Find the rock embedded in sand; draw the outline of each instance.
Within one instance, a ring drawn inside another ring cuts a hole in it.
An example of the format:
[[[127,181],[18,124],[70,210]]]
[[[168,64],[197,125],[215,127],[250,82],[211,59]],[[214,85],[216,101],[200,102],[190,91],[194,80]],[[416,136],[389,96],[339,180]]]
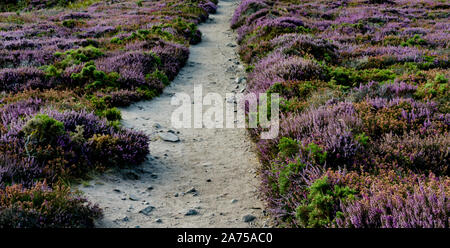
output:
[[[147,216],[151,215],[149,214],[156,208],[153,206],[149,206],[139,211],[139,213],[141,213]]]
[[[197,210],[193,209],[189,209],[185,214],[185,216],[192,216],[200,214],[199,213]]]
[[[166,133],[158,133],[158,135],[162,140],[170,142],[176,142],[180,141],[179,137],[173,133],[168,132]]]
[[[193,193],[197,193],[197,189],[196,191],[195,187],[192,187],[190,190],[186,191],[186,194]]]
[[[249,223],[247,222],[251,222],[256,219],[256,217],[252,215],[244,215],[242,219],[243,221]]]
[[[139,201],[139,198],[137,196],[133,195],[129,195],[128,198],[129,199],[133,201]]]

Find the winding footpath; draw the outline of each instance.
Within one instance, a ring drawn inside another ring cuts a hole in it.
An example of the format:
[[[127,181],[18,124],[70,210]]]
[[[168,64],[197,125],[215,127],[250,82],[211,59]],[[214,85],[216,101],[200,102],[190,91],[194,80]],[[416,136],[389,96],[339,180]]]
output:
[[[86,185],[79,187],[91,201],[99,204],[104,210],[105,217],[96,224],[100,227],[264,227],[268,222],[264,214],[262,202],[258,198],[258,182],[256,171],[258,162],[254,146],[244,129],[175,129],[171,127],[171,114],[176,107],[170,104],[172,96],[179,92],[188,93],[193,100],[194,85],[203,85],[203,96],[210,92],[218,93],[225,98],[225,93],[240,92],[245,88],[245,81],[237,83],[235,79],[245,75],[243,66],[239,64],[234,34],[229,27],[230,19],[237,5],[236,0],[221,0],[216,14],[211,15],[207,22],[198,26],[203,34],[202,43],[190,47],[190,56],[187,64],[170,86],[166,87],[163,94],[151,101],[142,101],[122,110],[124,126],[145,132],[151,137],[149,160],[142,165],[132,170],[112,171],[99,176]],[[174,135],[179,136],[180,142],[170,142],[162,140],[161,135]],[[209,107],[203,107],[204,112]]]

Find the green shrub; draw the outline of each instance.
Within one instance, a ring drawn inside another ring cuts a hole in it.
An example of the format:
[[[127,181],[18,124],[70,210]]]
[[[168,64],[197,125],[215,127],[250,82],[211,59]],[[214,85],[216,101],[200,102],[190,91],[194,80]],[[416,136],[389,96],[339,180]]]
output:
[[[106,87],[114,88],[118,88],[119,84],[117,81],[120,76],[117,72],[106,73],[102,71],[96,69],[96,67],[93,62],[88,62],[90,63],[86,63],[80,73],[74,73],[70,76],[74,81],[82,85],[86,84],[85,89],[88,90],[97,90],[101,88],[108,88]]]
[[[317,164],[323,164],[325,161],[327,156],[327,152],[322,150],[324,149],[323,148],[314,143],[310,143],[303,149],[305,150],[309,153],[308,155],[313,159],[314,159]]]
[[[113,37],[112,39],[111,37],[110,43],[115,44],[121,44],[124,42],[118,37]]]
[[[444,102],[448,102],[449,96],[448,97],[449,87],[448,80],[445,75],[439,73],[435,76],[434,80],[430,80],[426,83],[419,86],[415,94],[415,97],[422,99],[428,99],[435,98],[439,101]]]
[[[64,134],[64,124],[44,114],[38,114],[31,119],[23,126],[22,131],[24,134],[32,140],[41,144],[49,144],[56,140],[56,138]]]
[[[278,145],[279,155],[286,158],[291,157],[299,152],[300,148],[300,146],[297,141],[292,139],[288,137],[282,137],[280,140]]]
[[[121,120],[121,113],[118,109],[114,107],[115,108],[111,108],[104,111],[103,114],[107,119],[108,121],[112,121]]]
[[[401,46],[422,46],[427,44],[427,43],[424,39],[423,40],[419,34],[415,34],[415,35],[404,42],[401,43]]]
[[[164,72],[157,69],[155,71],[151,73],[146,75],[146,80],[157,80],[163,83],[164,85],[168,85],[170,81]]]
[[[45,66],[41,68],[44,70],[46,76],[49,77],[60,77],[62,73],[62,69],[60,69],[56,67],[53,65],[48,65],[50,66]]]
[[[356,191],[351,189],[347,186],[343,187],[335,184],[334,187],[328,182],[328,178],[325,176],[319,179],[318,179],[307,189],[308,193],[307,199],[303,200],[296,210],[296,216],[297,220],[302,227],[312,228],[329,227],[335,223],[336,216],[340,216],[341,212],[334,210],[335,206],[339,206],[340,202],[343,201],[353,200],[356,193]]]
[[[98,48],[92,45],[87,45],[87,46],[76,49],[72,49],[62,53],[59,52],[55,53],[55,56],[64,58],[62,60],[56,63],[56,66],[60,68],[65,68],[72,65],[76,64],[80,64],[84,62],[88,62],[96,59],[104,55],[104,53]]]
[[[279,193],[283,195],[284,194],[286,193],[290,185],[290,178],[292,175],[299,174],[302,169],[305,168],[306,165],[300,162],[298,159],[296,163],[288,163],[284,168],[280,169],[280,171],[278,179],[278,187]]]
[[[83,22],[78,20],[68,19],[70,20],[64,20],[62,23],[62,24],[64,27],[72,29],[73,28],[80,24],[84,23]]]
[[[352,68],[341,67],[337,67],[329,70],[329,75],[333,83],[347,87],[352,87],[357,86],[362,83],[367,83],[371,81],[383,82],[388,80],[392,80],[396,78],[396,74],[392,70],[386,69],[377,69],[379,68],[360,70],[356,70]]]
[[[362,133],[355,135],[355,140],[359,143],[364,146],[368,145],[368,143],[370,139],[369,135],[368,137],[363,131]]]

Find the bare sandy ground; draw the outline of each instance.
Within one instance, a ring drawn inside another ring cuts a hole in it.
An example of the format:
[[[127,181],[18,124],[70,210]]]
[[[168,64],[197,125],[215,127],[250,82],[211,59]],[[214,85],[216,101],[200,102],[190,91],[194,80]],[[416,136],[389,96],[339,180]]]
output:
[[[208,21],[199,26],[204,38],[201,43],[190,48],[191,53],[188,63],[161,96],[150,101],[137,103],[122,110],[124,126],[143,131],[151,137],[150,154],[147,162],[131,171],[110,172],[93,179],[89,184],[79,187],[91,201],[97,203],[104,209],[105,217],[96,224],[100,227],[264,227],[268,222],[263,210],[263,205],[257,196],[258,181],[256,173],[258,162],[253,144],[250,140],[245,129],[175,129],[171,127],[171,113],[178,106],[171,106],[170,101],[174,93],[181,92],[193,95],[194,85],[203,84],[203,95],[209,92],[216,92],[225,97],[225,93],[240,92],[245,86],[245,82],[236,83],[234,79],[245,75],[236,53],[235,35],[229,28],[230,19],[238,2],[234,0],[221,0],[216,14],[212,15]],[[159,136],[171,130],[180,138],[179,142],[163,141]]]

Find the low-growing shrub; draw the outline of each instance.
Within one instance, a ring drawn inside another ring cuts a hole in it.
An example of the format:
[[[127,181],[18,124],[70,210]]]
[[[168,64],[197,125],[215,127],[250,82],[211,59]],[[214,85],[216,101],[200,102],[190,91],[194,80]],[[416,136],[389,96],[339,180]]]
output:
[[[72,227],[81,228],[94,227],[94,220],[102,217],[102,212],[97,205],[92,205],[75,193],[71,192],[70,188],[61,185],[55,186],[52,190],[44,183],[38,183],[29,189],[17,184],[12,186],[8,186],[4,189],[0,189],[0,228],[63,228]]]
[[[27,138],[40,144],[51,144],[60,136],[64,134],[64,124],[44,114],[38,114],[31,119],[23,126],[22,131]]]

